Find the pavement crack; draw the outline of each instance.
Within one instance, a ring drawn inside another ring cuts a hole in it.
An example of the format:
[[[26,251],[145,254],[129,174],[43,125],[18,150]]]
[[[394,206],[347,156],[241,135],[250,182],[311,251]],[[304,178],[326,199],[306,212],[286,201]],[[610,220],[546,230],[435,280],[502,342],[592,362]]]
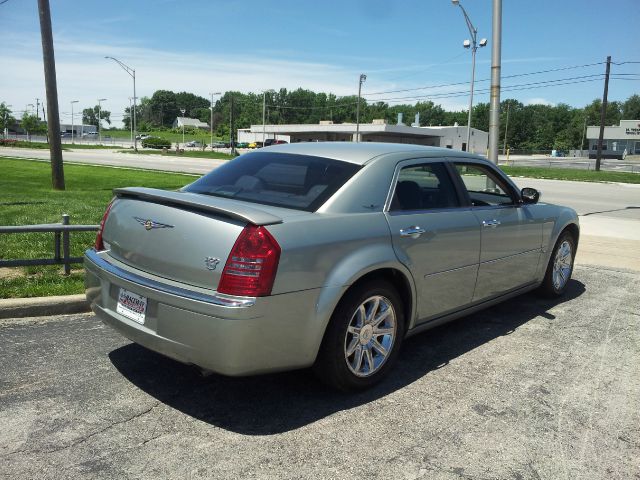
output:
[[[57,448],[49,450],[43,450],[37,453],[55,453],[75,447],[102,433],[120,425],[130,422],[150,413],[154,409],[162,402],[156,402],[148,408],[125,419],[114,422],[101,429],[79,438],[67,445]]]

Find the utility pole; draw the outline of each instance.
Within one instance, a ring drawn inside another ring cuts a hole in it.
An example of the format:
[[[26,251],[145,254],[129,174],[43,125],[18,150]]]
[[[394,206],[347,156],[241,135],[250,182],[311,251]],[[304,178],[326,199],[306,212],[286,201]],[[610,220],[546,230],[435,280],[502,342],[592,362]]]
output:
[[[49,113],[48,131],[50,151],[52,175],[52,187],[57,190],[65,190],[65,187],[61,141],[59,115],[55,61],[49,0],[38,0],[38,6],[41,32],[41,36],[47,101],[47,106]]]
[[[581,143],[580,148],[580,154],[581,158],[583,156],[584,144],[585,139],[586,135],[587,122],[587,118],[585,114],[585,116],[583,130],[583,134]]]
[[[500,124],[500,92],[501,70],[501,40],[502,18],[502,0],[493,0],[492,39],[492,53],[491,76],[490,99],[489,145],[489,160],[497,165],[498,161],[499,130]]]
[[[39,116],[39,103],[40,99],[38,98],[36,98],[36,115],[38,120],[40,119]]]
[[[611,56],[607,56],[604,88],[602,104],[601,109],[601,115],[599,135],[597,147],[597,151],[595,169],[596,171],[600,171],[602,152],[603,143],[604,129],[606,118],[608,87],[610,71]]]
[[[503,149],[503,156],[506,152],[507,140],[508,127],[509,115],[510,107],[510,103],[507,103],[507,110],[505,126],[504,142]]]
[[[214,95],[219,95],[222,93],[218,92],[213,92],[215,93],[210,93],[211,98],[210,103],[210,126],[211,144],[211,148],[213,151],[213,112],[214,108],[213,99]]]
[[[234,107],[233,94],[230,94],[230,140],[231,152],[229,152],[233,155],[236,154],[235,144],[234,139]]]

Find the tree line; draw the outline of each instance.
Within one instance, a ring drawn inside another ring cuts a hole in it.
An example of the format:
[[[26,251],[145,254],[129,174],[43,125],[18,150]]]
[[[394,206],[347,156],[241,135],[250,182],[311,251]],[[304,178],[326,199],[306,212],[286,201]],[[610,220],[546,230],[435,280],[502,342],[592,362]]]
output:
[[[556,149],[581,149],[586,125],[600,124],[601,100],[597,99],[582,108],[573,107],[566,104],[548,105],[538,104],[526,105],[516,99],[507,99],[501,102],[501,120],[500,147],[504,145],[505,126],[508,122],[506,144],[510,149],[537,151]],[[150,97],[143,97],[137,107],[138,132],[170,129],[176,117],[184,115],[208,123],[213,119],[213,130],[218,137],[227,138],[230,132],[232,103],[234,129],[262,123],[263,94],[228,91],[214,102],[212,117],[209,99],[187,92],[174,92],[167,90],[158,90]],[[333,94],[319,93],[300,88],[292,91],[283,88],[278,91],[265,92],[266,124],[316,124],[323,120],[338,123],[355,123],[357,96],[337,96]],[[467,111],[449,111],[431,101],[393,105],[383,102],[370,102],[361,98],[360,119],[361,123],[370,123],[375,119],[383,119],[391,124],[395,124],[399,113],[403,114],[405,124],[410,125],[418,112],[420,126],[467,125]],[[615,125],[622,119],[640,119],[640,95],[634,94],[624,101],[608,102],[605,125]],[[472,125],[486,132],[489,127],[489,103],[478,103],[472,109]],[[110,111],[96,107],[83,109],[82,123],[96,125],[99,117],[110,125]],[[3,103],[0,107],[0,128],[10,125],[12,118]],[[25,112],[23,120],[34,132],[38,127],[38,122]],[[126,129],[130,128],[130,109],[126,107],[123,121]]]
[[[507,99],[501,102],[501,147],[504,143],[504,130],[508,115],[507,146],[512,149],[522,150],[581,149],[586,125],[596,125],[600,123],[601,100],[597,99],[580,109],[566,104],[548,105],[538,104],[526,105],[516,99]],[[265,92],[266,124],[316,124],[323,120],[338,123],[355,123],[357,96],[347,96],[339,97],[333,94],[319,93],[300,88],[292,91],[283,88],[278,91]],[[182,115],[181,110],[185,111],[184,116],[195,118],[207,123],[211,121],[210,100],[187,92],[174,93],[168,90],[158,90],[150,97],[143,97],[137,108],[138,131],[170,129],[176,117]],[[375,119],[384,119],[390,124],[395,123],[399,113],[403,114],[405,124],[410,125],[418,112],[420,126],[467,125],[467,111],[449,111],[431,101],[393,105],[383,102],[370,102],[361,98],[360,113],[360,123],[369,123]],[[213,103],[213,128],[216,135],[225,138],[229,136],[232,101],[233,105],[234,128],[247,128],[253,124],[262,124],[263,94],[228,91]],[[608,102],[605,125],[617,124],[622,119],[640,119],[640,95],[633,95],[623,102],[616,101]],[[472,109],[472,125],[486,132],[489,127],[489,103],[478,103]],[[125,126],[129,129],[130,113],[127,107],[124,119]]]

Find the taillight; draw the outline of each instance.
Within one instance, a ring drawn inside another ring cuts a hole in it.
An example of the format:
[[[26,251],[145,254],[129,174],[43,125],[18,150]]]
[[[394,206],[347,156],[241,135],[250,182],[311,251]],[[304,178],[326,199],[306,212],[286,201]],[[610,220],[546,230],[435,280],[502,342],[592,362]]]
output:
[[[111,208],[115,200],[114,198],[108,205],[103,216],[98,229],[97,233],[94,247],[96,251],[106,250],[105,248],[102,236],[103,230],[105,224]]]
[[[280,247],[277,242],[264,226],[247,225],[240,234],[233,247],[225,265],[218,287],[218,292],[231,295],[256,297],[270,295],[275,278],[281,251]]]

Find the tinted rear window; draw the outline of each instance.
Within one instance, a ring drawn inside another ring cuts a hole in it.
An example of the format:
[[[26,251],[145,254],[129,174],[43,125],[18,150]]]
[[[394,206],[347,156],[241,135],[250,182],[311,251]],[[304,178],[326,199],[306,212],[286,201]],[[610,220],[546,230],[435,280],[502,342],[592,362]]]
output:
[[[309,211],[315,211],[327,200],[350,178],[359,170],[360,166],[344,162],[320,157],[280,153],[256,152],[244,155],[216,169],[183,189],[183,191],[236,199],[262,204]]]

